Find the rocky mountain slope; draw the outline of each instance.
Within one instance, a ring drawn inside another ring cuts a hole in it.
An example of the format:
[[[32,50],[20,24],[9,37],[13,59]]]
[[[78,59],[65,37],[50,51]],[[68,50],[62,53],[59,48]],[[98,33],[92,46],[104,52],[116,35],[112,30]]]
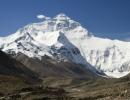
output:
[[[94,73],[98,73],[99,72],[94,72],[89,69],[88,69],[82,65],[73,63],[74,62],[58,62],[57,60],[50,58],[52,57],[47,56],[43,56],[40,60],[35,58],[34,60],[34,58],[30,58],[27,56],[21,53],[14,57],[14,58],[21,63],[31,70],[38,74],[41,78],[42,80],[42,77],[44,81],[44,78],[52,77],[59,78],[57,77],[62,78],[85,78],[89,77],[87,78],[94,77],[100,77]]]
[[[23,78],[25,80],[29,81],[29,79],[31,83],[31,81],[34,82],[39,80],[39,78],[38,74],[36,74],[36,73],[32,71],[24,65],[11,57],[3,52],[1,50],[0,52],[0,75],[4,75],[3,76],[5,75],[10,76]]]

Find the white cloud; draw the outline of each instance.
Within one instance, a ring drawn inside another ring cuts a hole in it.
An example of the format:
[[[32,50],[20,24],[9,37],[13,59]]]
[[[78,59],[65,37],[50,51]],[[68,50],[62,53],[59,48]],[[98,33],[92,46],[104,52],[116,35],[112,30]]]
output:
[[[37,15],[37,18],[40,19],[50,19],[50,17],[47,17],[43,15]]]
[[[37,15],[37,18],[40,19],[44,19],[46,17],[43,15]]]

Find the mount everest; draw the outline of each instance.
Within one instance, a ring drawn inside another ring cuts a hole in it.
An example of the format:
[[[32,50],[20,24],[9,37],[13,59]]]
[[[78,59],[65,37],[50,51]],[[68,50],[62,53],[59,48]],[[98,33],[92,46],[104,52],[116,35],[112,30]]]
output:
[[[90,32],[88,30],[81,26],[81,24],[73,20],[64,14],[59,14],[53,18],[47,17],[42,18],[43,21],[38,23],[33,23],[26,26],[20,29],[15,33],[6,37],[0,37],[0,49],[5,52],[14,56],[18,54],[18,53],[22,53],[31,58],[35,58],[42,59],[40,58],[46,55],[60,62],[64,62],[71,61],[77,64],[81,64],[88,67],[90,69],[95,72],[96,71],[102,72],[106,74],[106,75],[110,77],[114,77],[118,78],[127,75],[130,71],[130,42],[126,42],[117,40],[104,39],[102,38],[96,37]]]

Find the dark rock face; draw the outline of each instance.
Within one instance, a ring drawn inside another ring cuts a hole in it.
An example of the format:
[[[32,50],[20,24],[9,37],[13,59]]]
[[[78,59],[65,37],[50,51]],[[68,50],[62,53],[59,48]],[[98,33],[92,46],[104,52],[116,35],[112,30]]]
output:
[[[10,75],[15,76],[22,77],[28,79],[33,80],[37,79],[36,80],[38,79],[38,75],[29,69],[21,63],[17,61],[8,55],[1,51],[0,52],[0,74]]]
[[[37,73],[41,78],[50,77],[62,77],[60,78],[65,77],[63,78],[67,77],[65,78],[69,77],[74,78],[89,77],[97,77],[91,70],[87,69],[82,65],[79,65],[72,62],[66,61],[68,62],[59,62],[47,56],[42,57],[42,59],[41,60],[27,57],[27,56],[23,54],[20,54],[16,56],[15,59],[20,62],[28,68],[33,71]]]

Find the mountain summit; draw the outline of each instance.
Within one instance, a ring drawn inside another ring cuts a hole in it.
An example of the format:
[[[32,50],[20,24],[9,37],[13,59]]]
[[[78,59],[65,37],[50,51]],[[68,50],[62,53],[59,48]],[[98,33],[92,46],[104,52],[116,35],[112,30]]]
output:
[[[130,72],[130,43],[117,40],[113,40],[100,38],[93,36],[91,32],[88,31],[88,30],[81,26],[81,24],[73,20],[64,14],[60,14],[53,18],[45,18],[42,22],[30,24],[20,29],[15,33],[9,36],[0,38],[0,46],[1,50],[13,55],[17,55],[18,53],[22,53],[29,57],[41,59],[42,57],[46,55],[60,62],[62,61],[66,62],[67,61],[71,61],[77,64],[81,64],[88,67],[95,72],[97,71],[102,72],[111,77],[120,77],[124,76]],[[42,17],[44,16],[40,16],[40,18]]]

